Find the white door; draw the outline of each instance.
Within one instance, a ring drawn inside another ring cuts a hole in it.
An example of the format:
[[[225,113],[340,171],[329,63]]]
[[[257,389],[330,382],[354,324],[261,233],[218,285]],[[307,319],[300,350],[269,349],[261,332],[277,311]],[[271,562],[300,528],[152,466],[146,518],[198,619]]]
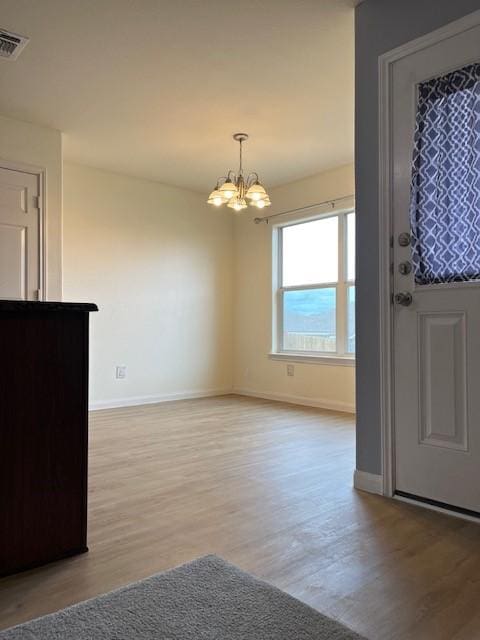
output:
[[[480,25],[401,59],[393,64],[392,86],[393,258],[393,282],[395,295],[393,336],[395,487],[397,493],[480,513],[480,64]]]
[[[27,300],[37,300],[41,297],[40,266],[40,222],[39,199],[39,179],[37,175],[9,169],[0,168],[0,299]]]

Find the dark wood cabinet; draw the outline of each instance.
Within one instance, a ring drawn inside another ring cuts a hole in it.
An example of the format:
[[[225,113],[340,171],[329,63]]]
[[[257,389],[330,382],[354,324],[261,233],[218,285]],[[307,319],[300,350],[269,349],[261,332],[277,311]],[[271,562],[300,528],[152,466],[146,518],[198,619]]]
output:
[[[98,310],[94,304],[0,301],[0,575],[10,574],[87,550],[88,376],[89,312]]]

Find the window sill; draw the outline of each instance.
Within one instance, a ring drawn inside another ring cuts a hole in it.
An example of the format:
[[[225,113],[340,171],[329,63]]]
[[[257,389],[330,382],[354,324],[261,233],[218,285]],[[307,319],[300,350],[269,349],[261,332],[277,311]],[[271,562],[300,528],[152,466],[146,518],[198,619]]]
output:
[[[324,354],[317,355],[313,354],[307,354],[292,352],[276,352],[274,353],[269,353],[268,357],[273,360],[285,361],[309,364],[317,364],[339,366],[355,366],[355,357],[349,356],[326,355]]]

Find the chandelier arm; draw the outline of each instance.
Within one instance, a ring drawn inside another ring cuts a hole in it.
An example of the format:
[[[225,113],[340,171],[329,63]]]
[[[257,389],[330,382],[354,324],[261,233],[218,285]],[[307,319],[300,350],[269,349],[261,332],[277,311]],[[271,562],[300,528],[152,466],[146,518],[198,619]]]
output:
[[[236,175],[233,170],[229,170],[225,176],[222,176],[217,179],[217,184],[216,188],[220,188],[223,184],[229,181],[232,181],[235,185],[236,179]]]
[[[256,183],[255,182],[259,181],[259,177],[257,173],[255,172],[251,172],[248,176],[246,180],[246,183],[249,188],[251,186]]]

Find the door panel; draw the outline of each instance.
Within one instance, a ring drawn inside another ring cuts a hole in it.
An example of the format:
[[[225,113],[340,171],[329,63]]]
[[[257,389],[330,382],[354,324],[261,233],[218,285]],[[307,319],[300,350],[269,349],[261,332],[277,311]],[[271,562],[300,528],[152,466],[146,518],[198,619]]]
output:
[[[20,184],[18,185],[10,184],[6,182],[2,182],[0,185],[0,210],[17,211],[27,213],[27,209],[28,191],[26,187]],[[13,179],[10,175],[8,179]]]
[[[41,288],[40,249],[40,212],[38,207],[39,191],[39,180],[37,175],[8,169],[0,168],[0,298],[5,299],[32,300],[38,299]]]
[[[456,282],[455,274],[448,276],[448,283],[424,284],[415,281],[415,269],[409,269],[414,260],[411,243],[399,243],[400,233],[413,233],[410,223],[410,205],[415,124],[419,85],[471,64],[480,62],[480,27],[476,27],[401,59],[393,64],[392,86],[393,236],[393,285],[395,294],[408,294],[395,305],[393,319],[394,352],[393,356],[394,406],[395,490],[480,513],[480,330],[480,281]],[[462,243],[466,237],[452,228],[460,228],[458,201],[465,203],[452,193],[448,199],[446,224],[452,227],[451,237]],[[427,242],[442,232],[442,242],[447,239],[438,264],[453,264],[448,251],[449,233],[444,224],[430,227]],[[445,161],[442,171],[448,164],[450,149],[445,148],[433,160],[429,170],[437,172],[439,163]],[[457,172],[452,178],[452,189],[458,189],[461,177]],[[465,279],[465,273],[458,273],[458,280]]]
[[[466,365],[466,330],[464,313],[437,314],[427,313],[419,313],[419,332],[420,341],[419,350],[420,406],[420,444],[467,450],[467,430],[466,381],[467,376]]]
[[[26,300],[26,276],[27,270],[26,237],[26,228],[24,227],[7,225],[0,223],[0,299],[11,299]]]

